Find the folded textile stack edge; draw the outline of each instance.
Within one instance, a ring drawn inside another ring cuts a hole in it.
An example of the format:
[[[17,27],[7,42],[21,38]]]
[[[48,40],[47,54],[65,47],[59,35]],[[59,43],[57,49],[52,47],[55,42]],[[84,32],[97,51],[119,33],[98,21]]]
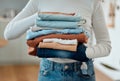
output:
[[[78,57],[79,56],[81,55],[82,57],[82,53],[86,54],[85,53],[86,46],[83,44],[88,42],[87,41],[89,37],[89,32],[88,32],[80,25],[79,24],[80,21],[84,21],[83,20],[81,16],[67,15],[65,13],[63,14],[54,14],[40,13],[36,19],[36,26],[38,27],[33,27],[28,30],[27,33],[27,37],[26,35],[27,42],[26,42],[28,46],[28,53],[31,55],[37,56],[41,58],[67,58],[77,60],[79,60]],[[36,31],[33,31],[34,30]],[[79,53],[81,54],[78,54]]]

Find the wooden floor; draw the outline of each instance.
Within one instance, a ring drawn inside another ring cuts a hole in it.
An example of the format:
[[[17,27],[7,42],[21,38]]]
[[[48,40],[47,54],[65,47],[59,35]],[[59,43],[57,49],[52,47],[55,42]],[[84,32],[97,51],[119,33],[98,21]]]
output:
[[[39,69],[39,65],[11,65],[9,66],[0,66],[0,81],[37,81],[38,73]],[[96,80],[99,81],[113,81],[110,79],[105,75],[99,71],[95,69],[96,75]]]

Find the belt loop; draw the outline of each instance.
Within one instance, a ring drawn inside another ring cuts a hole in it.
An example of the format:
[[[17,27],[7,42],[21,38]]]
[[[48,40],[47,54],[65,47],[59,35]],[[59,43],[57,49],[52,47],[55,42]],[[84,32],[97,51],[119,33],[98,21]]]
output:
[[[51,69],[53,72],[54,68],[54,62],[51,61]]]
[[[77,63],[78,62],[74,63],[74,69],[76,73],[77,71]]]
[[[86,63],[86,62],[82,62],[81,68],[82,74],[88,74],[87,69],[88,71],[88,67]]]

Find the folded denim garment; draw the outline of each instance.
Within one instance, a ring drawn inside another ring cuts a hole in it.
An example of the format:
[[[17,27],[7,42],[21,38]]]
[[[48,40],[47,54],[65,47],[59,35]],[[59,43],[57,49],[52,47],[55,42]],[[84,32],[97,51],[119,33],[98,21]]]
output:
[[[50,38],[56,38],[67,39],[71,39],[69,40],[73,39],[77,39],[78,42],[83,43],[87,43],[88,37],[87,39],[86,35],[83,33],[79,34],[53,34],[42,36],[40,36],[34,39],[28,40],[27,41],[27,45],[31,47],[36,47],[39,43],[40,42],[44,41],[43,40],[43,39]]]
[[[42,30],[35,32],[34,33],[31,29],[27,31],[26,39],[29,40],[27,39],[32,39],[38,37],[39,36],[51,34],[77,34],[84,33],[85,32],[83,28],[78,28],[76,29],[70,29],[56,30]]]
[[[81,16],[73,16],[60,14],[44,14],[40,13],[42,14],[38,14],[38,17],[41,17],[39,19],[43,20],[46,21],[44,20],[49,21],[55,21],[53,20],[58,21],[69,21],[78,22],[83,19],[82,18]]]
[[[56,49],[42,48],[37,48],[37,56],[40,58],[64,58],[71,59],[79,61],[85,62],[89,60],[90,59],[86,57],[86,52],[85,54],[86,48],[87,47],[83,44],[79,44],[77,48],[77,51],[76,52],[70,51],[60,50]]]
[[[72,51],[76,51],[77,49],[77,44],[62,44],[54,42],[40,42],[38,46],[38,48],[47,48],[56,49],[63,50]]]
[[[46,21],[38,20],[37,18],[36,22],[36,26],[40,27],[44,27],[55,28],[63,28],[61,29],[66,28],[67,28],[71,29],[80,27],[81,23],[80,22],[76,22],[62,21]]]

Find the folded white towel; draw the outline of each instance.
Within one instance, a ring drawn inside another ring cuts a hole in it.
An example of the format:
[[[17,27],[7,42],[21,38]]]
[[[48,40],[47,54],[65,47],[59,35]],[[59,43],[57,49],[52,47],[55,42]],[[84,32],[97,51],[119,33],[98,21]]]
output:
[[[64,39],[52,38],[47,38],[42,40],[44,41],[42,42],[54,42],[62,44],[77,44],[78,43],[77,39],[70,40],[68,39]]]

